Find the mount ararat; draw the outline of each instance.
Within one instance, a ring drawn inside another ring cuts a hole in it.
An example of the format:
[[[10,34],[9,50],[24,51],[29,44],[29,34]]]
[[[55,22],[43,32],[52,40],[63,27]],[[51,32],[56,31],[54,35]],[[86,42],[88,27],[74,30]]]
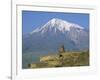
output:
[[[22,46],[22,51],[25,52],[39,53],[43,54],[41,53],[54,53],[58,51],[59,47],[61,47],[61,45],[64,45],[65,49],[65,50],[70,51],[70,50],[73,51],[85,50],[89,49],[89,34],[88,30],[87,30],[83,27],[77,24],[66,21],[61,19],[55,18],[52,19],[47,22],[47,23],[40,27],[38,27],[31,32],[26,35],[23,35]]]

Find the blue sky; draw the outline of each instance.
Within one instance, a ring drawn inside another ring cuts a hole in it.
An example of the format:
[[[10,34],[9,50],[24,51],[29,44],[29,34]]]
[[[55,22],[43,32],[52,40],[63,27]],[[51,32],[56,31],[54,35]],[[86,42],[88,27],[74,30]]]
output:
[[[30,33],[28,32],[34,31],[32,30],[38,27],[41,27],[42,26],[46,23],[51,19],[53,18],[57,18],[65,20],[70,22],[75,23],[87,29],[89,28],[89,14],[81,13],[68,13],[54,12],[47,12],[33,11],[22,11],[22,20],[23,34]]]

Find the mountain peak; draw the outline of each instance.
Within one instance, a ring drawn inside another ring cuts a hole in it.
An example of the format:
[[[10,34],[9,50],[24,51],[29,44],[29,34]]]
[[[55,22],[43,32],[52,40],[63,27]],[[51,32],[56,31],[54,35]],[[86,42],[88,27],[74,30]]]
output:
[[[52,30],[50,29],[54,29],[54,31],[57,31],[58,30],[62,32],[69,31],[70,31],[71,28],[83,29],[85,29],[77,24],[72,23],[58,18],[52,18],[52,19],[48,21],[45,25],[32,31],[32,33],[37,32],[42,32],[42,33]]]
[[[60,22],[58,23],[66,22],[64,20],[57,18],[52,18],[49,22],[53,23],[54,24]],[[67,20],[66,23],[68,23]]]
[[[52,18],[50,21],[54,22],[57,21],[64,21],[62,19],[56,18]]]

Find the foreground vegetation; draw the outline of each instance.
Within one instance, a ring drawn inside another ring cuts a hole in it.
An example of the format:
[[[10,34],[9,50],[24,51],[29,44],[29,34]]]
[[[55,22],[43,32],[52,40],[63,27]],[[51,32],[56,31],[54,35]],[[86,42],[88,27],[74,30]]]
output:
[[[28,67],[31,68],[43,68],[58,67],[66,67],[81,66],[89,66],[89,51],[80,51],[78,52],[74,51],[76,52],[68,51],[64,51],[62,52],[61,52],[55,55],[49,55],[41,57],[40,56],[40,61],[38,63],[34,63],[28,64]]]

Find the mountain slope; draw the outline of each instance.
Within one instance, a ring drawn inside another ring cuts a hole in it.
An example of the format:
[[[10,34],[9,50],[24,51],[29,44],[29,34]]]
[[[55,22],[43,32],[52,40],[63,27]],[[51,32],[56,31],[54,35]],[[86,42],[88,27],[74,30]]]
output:
[[[55,33],[57,30],[58,30],[64,33],[64,32],[69,31],[70,31],[71,28],[76,28],[82,30],[80,29],[84,29],[84,28],[76,24],[70,23],[66,21],[56,18],[54,18],[49,21],[43,26],[32,31],[31,34],[36,33],[34,32],[39,32],[44,33],[50,31],[52,32],[53,29]]]
[[[62,45],[64,45],[66,50],[81,50],[88,49],[89,45],[89,33],[83,28],[85,27],[82,27],[76,24],[62,20],[57,18],[54,18],[49,21],[43,26],[39,27],[28,34],[28,36],[25,36],[24,34],[23,39],[23,52],[27,52],[40,53],[50,53],[57,52],[58,48]]]

